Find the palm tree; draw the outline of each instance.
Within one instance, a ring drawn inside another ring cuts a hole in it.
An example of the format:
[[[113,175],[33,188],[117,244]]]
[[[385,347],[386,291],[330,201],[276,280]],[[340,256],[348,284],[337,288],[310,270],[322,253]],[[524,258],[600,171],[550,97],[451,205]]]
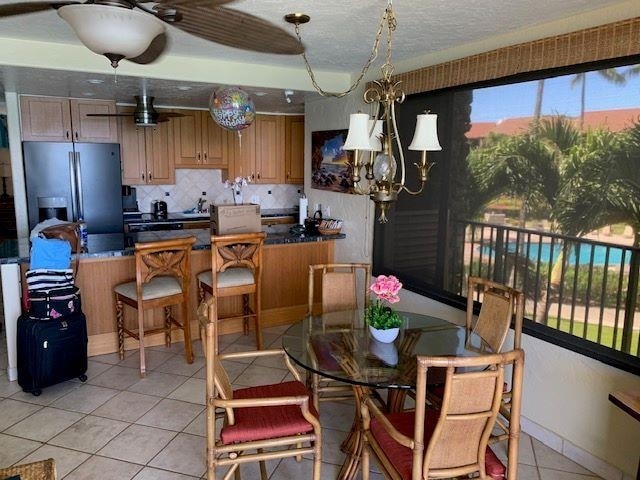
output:
[[[585,104],[586,90],[586,71],[575,75],[571,82],[571,86],[574,87],[581,84],[581,104],[579,128],[582,132],[584,125]],[[611,83],[618,85],[624,85],[626,82],[626,74],[618,72],[616,68],[597,70],[595,73]]]

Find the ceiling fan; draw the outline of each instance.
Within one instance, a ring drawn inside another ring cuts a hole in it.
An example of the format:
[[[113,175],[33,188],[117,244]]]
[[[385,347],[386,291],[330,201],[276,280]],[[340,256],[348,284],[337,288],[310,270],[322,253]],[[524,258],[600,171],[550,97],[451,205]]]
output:
[[[176,112],[158,112],[153,105],[154,97],[144,95],[142,96],[134,96],[136,103],[135,110],[131,113],[107,114],[87,114],[88,117],[133,117],[136,126],[149,127],[153,127],[158,123],[167,122],[172,118],[183,117],[186,115]]]
[[[162,53],[166,45],[165,26],[169,24],[192,35],[217,43],[237,48],[264,53],[293,55],[303,53],[304,47],[297,38],[281,28],[256,16],[222,6],[238,0],[88,0],[84,2],[63,1],[50,1],[23,2],[0,5],[0,18],[55,9],[61,18],[68,22],[84,45],[95,53],[106,56],[115,69],[123,58],[141,64],[150,63]]]

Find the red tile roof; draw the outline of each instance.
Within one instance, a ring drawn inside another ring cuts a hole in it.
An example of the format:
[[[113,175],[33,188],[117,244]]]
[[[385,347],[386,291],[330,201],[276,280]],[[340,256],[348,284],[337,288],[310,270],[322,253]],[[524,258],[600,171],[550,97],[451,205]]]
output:
[[[585,112],[583,130],[603,128],[616,132],[632,126],[635,122],[640,122],[640,108],[632,108],[628,109],[606,110]],[[508,135],[513,135],[522,133],[528,129],[534,117],[530,116],[528,117],[518,117],[501,120],[497,122],[473,122],[470,129],[466,134],[467,139],[480,139],[485,137],[491,132]],[[571,117],[572,122],[578,127],[580,121],[580,117]],[[545,116],[542,118],[553,118],[550,116]]]

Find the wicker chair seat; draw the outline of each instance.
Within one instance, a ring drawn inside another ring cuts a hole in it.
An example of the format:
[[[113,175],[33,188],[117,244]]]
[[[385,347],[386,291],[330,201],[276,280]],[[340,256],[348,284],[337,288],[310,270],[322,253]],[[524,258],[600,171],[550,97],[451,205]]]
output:
[[[182,294],[181,286],[179,282],[175,277],[167,276],[159,276],[154,278],[149,282],[142,285],[142,300],[149,300]],[[135,300],[137,299],[137,286],[135,281],[117,285],[114,289],[115,292],[125,297]]]
[[[308,433],[313,431],[313,427],[303,416],[298,406],[274,406],[270,407],[260,407],[238,408],[234,409],[235,421],[234,425],[224,426],[221,431],[221,439],[223,444],[260,440]],[[234,390],[232,399],[256,399],[270,397],[279,397],[307,395],[311,396],[311,391],[300,381],[289,381],[278,384],[267,385]],[[310,410],[313,415],[319,416],[310,400]]]
[[[412,451],[394,440],[381,425],[378,419],[372,417],[370,429],[371,433],[393,466],[400,474],[402,479],[410,480],[412,476]],[[397,413],[387,414],[386,417],[397,431],[408,437],[413,438],[415,417],[414,412],[407,411]],[[491,449],[487,446],[485,456],[485,468],[487,476],[495,480],[501,480],[505,478],[506,468]],[[427,410],[425,418],[425,425],[424,441],[427,445],[438,420],[439,412],[434,410]]]
[[[218,272],[217,277],[217,288],[225,288],[255,284],[255,279],[251,270],[247,268],[230,268],[222,272]],[[212,271],[201,272],[197,277],[198,280],[210,287],[212,286]]]

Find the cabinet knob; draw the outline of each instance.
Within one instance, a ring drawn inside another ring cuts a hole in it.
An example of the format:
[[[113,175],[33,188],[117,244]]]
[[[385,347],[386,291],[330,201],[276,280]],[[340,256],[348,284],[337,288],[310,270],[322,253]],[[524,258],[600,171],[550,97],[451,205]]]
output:
[[[253,181],[255,178],[254,171],[253,173],[252,171],[250,177]]]
[[[200,163],[201,157],[201,156],[200,152],[197,152],[196,156],[198,163]]]
[[[148,181],[151,182],[152,180],[152,175],[151,171],[148,171]]]
[[[69,139],[70,139],[70,132],[68,131],[66,131],[66,138]]]
[[[76,129],[75,134],[75,138],[77,141],[79,137],[78,132]]]
[[[258,172],[257,177],[258,181],[259,180],[261,179],[261,175],[260,172]]]
[[[141,172],[141,178],[144,182],[145,179],[145,175],[144,172]]]
[[[207,152],[204,152],[204,163],[207,163]]]
[[[286,172],[286,178],[289,179],[290,177],[290,172]]]

